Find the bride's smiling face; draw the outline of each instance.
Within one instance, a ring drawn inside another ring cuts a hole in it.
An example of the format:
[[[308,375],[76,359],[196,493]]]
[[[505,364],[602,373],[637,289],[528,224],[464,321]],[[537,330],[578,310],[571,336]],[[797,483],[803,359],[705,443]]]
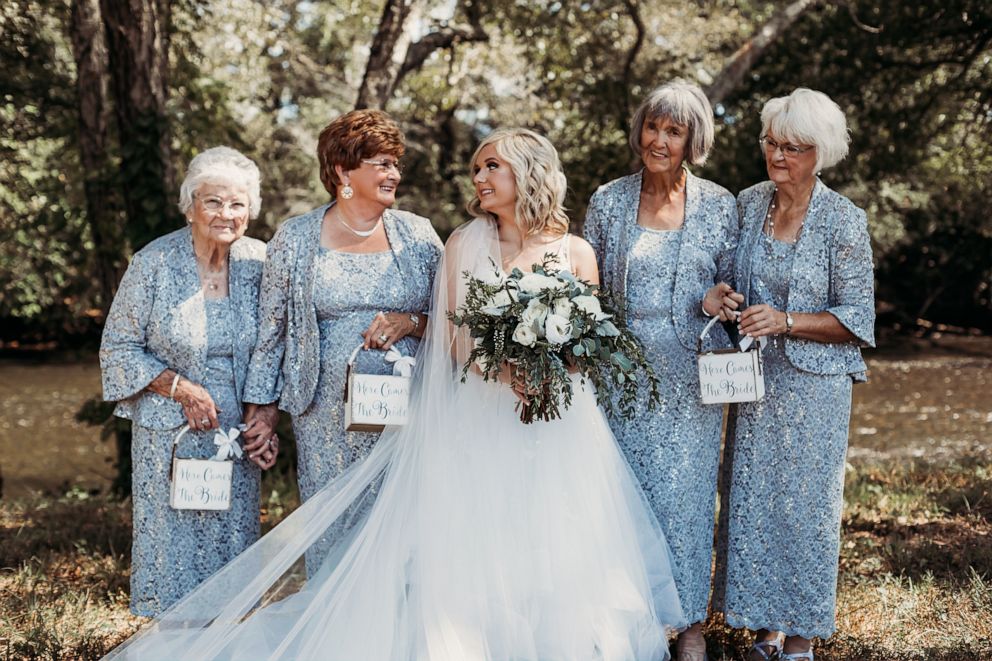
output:
[[[514,174],[508,163],[499,157],[494,144],[488,144],[480,151],[473,166],[473,182],[479,201],[479,206],[486,211],[500,217],[513,217],[516,199],[516,188]]]

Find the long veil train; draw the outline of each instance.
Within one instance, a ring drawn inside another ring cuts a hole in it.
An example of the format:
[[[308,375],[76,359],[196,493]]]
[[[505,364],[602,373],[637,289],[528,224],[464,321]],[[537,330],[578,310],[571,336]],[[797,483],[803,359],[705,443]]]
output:
[[[445,321],[445,313],[464,300],[464,271],[482,275],[500,262],[494,222],[478,218],[452,234],[435,283],[432,322],[419,352],[409,425],[384,433],[371,454],[338,477],[232,562],[106,657],[110,659],[313,659],[339,661],[648,661],[668,659],[667,633],[686,626],[673,580],[667,543],[587,386],[575,382],[576,396],[560,421],[522,425],[517,419],[510,389],[472,376],[461,384],[461,366],[472,340]],[[333,530],[337,535],[321,568],[295,593],[274,604],[258,605],[314,541]],[[368,489],[379,481],[376,500],[356,524],[346,529],[334,525]]]

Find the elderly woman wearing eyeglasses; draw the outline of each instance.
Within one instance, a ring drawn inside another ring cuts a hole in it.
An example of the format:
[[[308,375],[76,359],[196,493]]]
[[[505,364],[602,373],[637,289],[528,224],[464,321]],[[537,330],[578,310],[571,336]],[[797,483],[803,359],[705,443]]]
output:
[[[251,160],[231,148],[217,147],[198,154],[190,163],[180,190],[179,206],[189,225],[155,240],[135,254],[121,282],[105,324],[100,352],[104,399],[119,402],[114,414],[132,420],[133,522],[131,609],[136,615],[157,616],[251,544],[259,536],[259,467],[268,468],[275,460],[271,433],[239,448],[235,442],[218,447],[218,431],[228,433],[243,421],[241,403],[249,360],[258,327],[258,296],[265,255],[264,243],[244,236],[250,218],[256,218],[260,211],[259,170]],[[178,510],[170,507],[170,471],[173,440],[185,423],[190,429],[176,449],[178,457],[206,459],[219,455],[234,459],[230,506],[226,511]]]
[[[299,489],[304,501],[355,461],[367,455],[378,438],[378,433],[346,431],[343,397],[347,359],[359,344],[363,347],[354,366],[358,373],[386,374],[393,372],[384,352],[393,348],[406,356],[413,356],[425,330],[433,280],[443,245],[428,219],[392,209],[403,170],[399,162],[405,151],[403,134],[388,114],[375,110],[356,110],[333,120],[320,134],[317,148],[321,180],[333,201],[283,223],[270,243],[261,296],[261,327],[249,371],[245,401],[257,405],[260,424],[247,434],[268,435],[276,424],[277,407],[291,413],[297,445]],[[307,556],[308,571],[316,569],[327,549],[319,544]]]
[[[739,314],[738,327],[742,340],[761,342],[766,393],[762,400],[738,405],[723,457],[728,483],[722,508],[725,566],[718,573],[718,596],[729,624],[758,631],[749,659],[812,660],[811,638],[827,638],[835,631],[835,607],[845,460],[853,383],[867,380],[860,347],[874,346],[874,304],[872,255],[865,212],[821,182],[816,174],[842,160],[849,150],[845,114],[827,95],[801,87],[787,96],[770,100],[761,111],[761,142],[769,179],[740,193],[738,199],[742,228],[735,269],[735,285],[744,302],[725,297],[723,315]]]

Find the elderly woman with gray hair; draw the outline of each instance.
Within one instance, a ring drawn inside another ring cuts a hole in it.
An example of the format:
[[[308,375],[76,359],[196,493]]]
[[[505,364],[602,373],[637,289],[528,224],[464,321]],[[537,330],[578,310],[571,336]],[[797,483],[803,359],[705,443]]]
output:
[[[831,636],[835,628],[835,606],[845,461],[853,383],[867,380],[860,348],[874,345],[874,304],[872,255],[865,212],[821,182],[816,174],[842,160],[848,152],[848,133],[844,113],[828,96],[802,87],[787,96],[770,100],[762,109],[760,142],[770,179],[743,191],[737,199],[743,225],[734,278],[740,296],[726,297],[722,314],[733,317],[742,306],[738,321],[741,337],[762,342],[766,394],[762,400],[738,405],[728,438],[724,466],[727,479],[721,518],[727,553],[718,573],[718,595],[729,625],[759,630],[749,657],[752,661],[813,659],[810,638]]]
[[[709,318],[720,313],[724,297],[728,295],[739,228],[734,197],[723,187],[691,174],[684,164],[703,165],[714,140],[713,114],[708,100],[698,86],[676,80],[652,91],[634,114],[629,145],[644,166],[636,173],[605,184],[591,198],[583,232],[597,253],[604,287],[622,300],[628,326],[638,335],[663,387],[660,410],[649,410],[645,391],[633,419],[614,419],[610,424],[654,510],[673,553],[676,586],[690,627],[678,637],[678,661],[701,661],[706,657],[702,629],[709,600],[714,517],[723,409],[701,404],[695,357],[698,337]],[[729,347],[727,334],[719,327],[707,338],[707,348]]]
[[[119,402],[114,414],[132,420],[133,526],[131,609],[136,615],[157,616],[251,544],[259,535],[259,466],[267,468],[276,459],[271,437],[244,446],[244,456],[234,459],[230,505],[227,511],[180,510],[170,507],[170,472],[173,440],[184,423],[190,427],[176,450],[179,457],[208,459],[218,452],[216,429],[226,431],[242,423],[242,392],[258,326],[258,296],[265,256],[265,244],[244,236],[249,219],[257,217],[260,209],[260,176],[256,164],[232,148],[218,147],[204,151],[192,160],[181,188],[179,206],[189,225],[156,239],[135,254],[121,282],[104,328],[100,354],[104,399]]]

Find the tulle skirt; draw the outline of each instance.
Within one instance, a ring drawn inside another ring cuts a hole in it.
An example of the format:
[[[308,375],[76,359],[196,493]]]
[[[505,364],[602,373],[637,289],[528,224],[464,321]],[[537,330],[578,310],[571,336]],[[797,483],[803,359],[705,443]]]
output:
[[[377,498],[363,520],[334,545],[321,569],[300,591],[235,623],[218,616],[209,626],[183,631],[164,626],[131,644],[125,658],[307,659],[335,661],[648,661],[668,659],[668,633],[685,626],[665,540],[589,389],[574,381],[575,397],[560,421],[520,424],[513,394],[506,386],[471,377],[457,389],[445,413],[425,424],[428,434],[386,433],[373,455],[330,485],[324,500],[314,501],[323,513],[306,516],[323,529],[328,511],[336,512],[372,481],[381,479]],[[319,534],[300,517],[274,530],[270,535]]]

